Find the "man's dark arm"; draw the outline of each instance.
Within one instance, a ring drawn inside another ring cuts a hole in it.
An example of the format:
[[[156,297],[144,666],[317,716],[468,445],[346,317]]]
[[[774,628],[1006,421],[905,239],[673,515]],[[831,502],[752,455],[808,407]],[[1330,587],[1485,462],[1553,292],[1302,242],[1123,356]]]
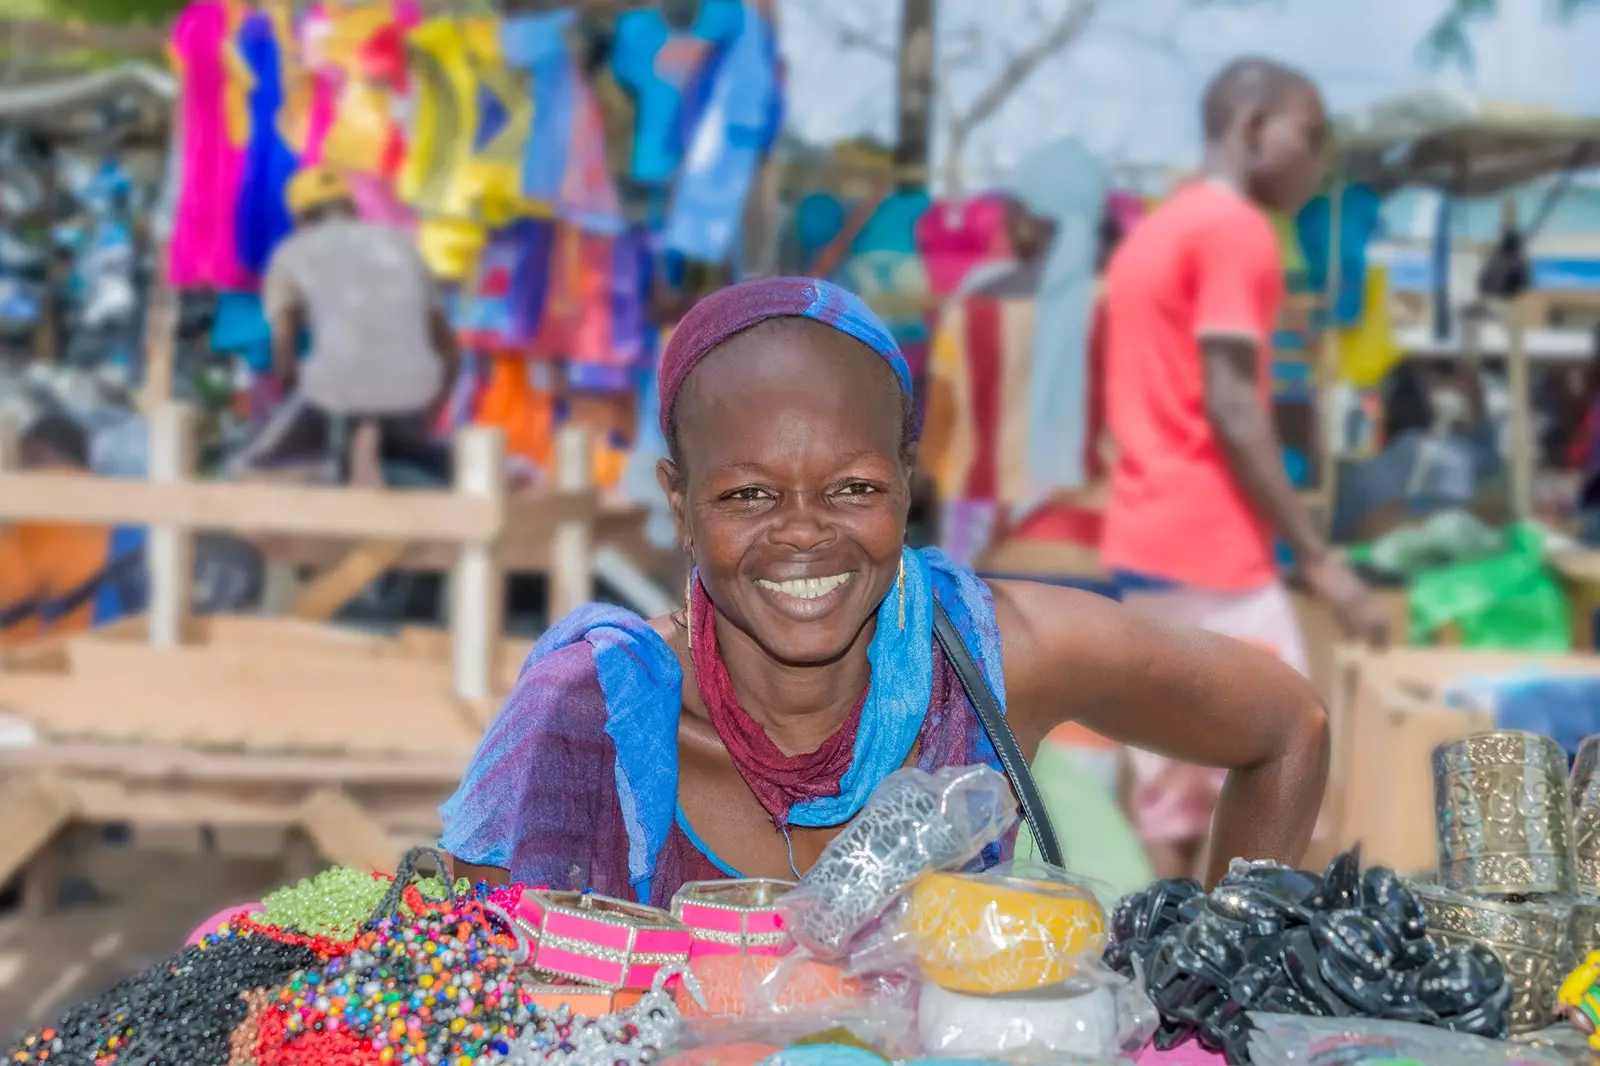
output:
[[[1305,581],[1314,593],[1333,607],[1347,634],[1380,647],[1388,640],[1388,618],[1381,605],[1340,558],[1330,553],[1324,539],[1318,534],[1283,465],[1279,441],[1267,407],[1261,402],[1258,380],[1259,355],[1254,341],[1241,337],[1219,336],[1201,338],[1206,414],[1231,473],[1247,497],[1293,550]]]
[[[436,303],[430,311],[429,320],[430,341],[442,364],[440,393],[430,409],[434,419],[452,395],[461,365],[461,354],[457,336],[442,306]]]
[[[1302,565],[1311,565],[1327,555],[1327,546],[1316,530],[1285,469],[1276,430],[1260,397],[1258,379],[1259,355],[1255,343],[1243,337],[1221,336],[1201,339],[1207,417],[1232,474],[1249,499],[1291,547]]]
[[[272,367],[273,376],[287,394],[294,388],[297,377],[299,350],[299,342],[304,320],[300,302],[296,299],[275,310],[269,321],[271,337]]]

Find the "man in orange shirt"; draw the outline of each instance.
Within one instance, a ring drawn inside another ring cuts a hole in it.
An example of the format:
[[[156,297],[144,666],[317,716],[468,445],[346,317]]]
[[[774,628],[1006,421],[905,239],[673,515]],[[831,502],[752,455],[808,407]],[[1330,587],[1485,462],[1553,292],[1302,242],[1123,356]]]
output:
[[[1102,559],[1119,577],[1127,604],[1179,625],[1196,625],[1270,648],[1304,673],[1305,655],[1294,614],[1274,563],[1273,532],[1289,542],[1308,587],[1332,606],[1349,634],[1376,642],[1385,640],[1385,616],[1373,596],[1319,536],[1286,474],[1270,408],[1271,341],[1284,291],[1279,245],[1268,212],[1293,213],[1312,195],[1323,177],[1327,120],[1320,94],[1306,76],[1271,60],[1245,59],[1228,64],[1208,86],[1202,106],[1206,148],[1202,174],[1135,227],[1112,257],[1105,284],[1108,423],[1119,447],[1102,537]],[[1159,876],[1187,875],[1196,869],[1222,783],[1221,773],[1178,765],[1151,753],[1131,752],[1130,808]]]

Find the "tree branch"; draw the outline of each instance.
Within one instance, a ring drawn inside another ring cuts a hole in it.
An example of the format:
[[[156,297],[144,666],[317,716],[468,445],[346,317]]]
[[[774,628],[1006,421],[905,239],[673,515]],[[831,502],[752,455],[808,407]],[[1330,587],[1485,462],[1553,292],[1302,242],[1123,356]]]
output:
[[[965,110],[951,115],[949,129],[958,143],[965,133],[984,121],[1002,106],[1011,95],[1042,63],[1074,41],[1086,30],[1097,10],[1099,0],[1073,0],[1069,8],[1030,46],[1010,57],[996,79],[973,99]]]

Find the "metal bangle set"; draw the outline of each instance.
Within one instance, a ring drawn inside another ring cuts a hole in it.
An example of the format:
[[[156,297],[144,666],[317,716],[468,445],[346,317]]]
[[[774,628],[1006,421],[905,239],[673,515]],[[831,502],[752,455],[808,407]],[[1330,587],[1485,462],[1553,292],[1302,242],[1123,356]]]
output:
[[[1553,1023],[1559,1010],[1555,995],[1564,976],[1591,951],[1600,948],[1600,735],[1584,741],[1570,777],[1564,750],[1551,738],[1514,730],[1473,734],[1439,746],[1432,755],[1439,868],[1438,886],[1418,886],[1432,937],[1444,943],[1476,942],[1500,954],[1514,987],[1512,1031],[1529,1032]]]

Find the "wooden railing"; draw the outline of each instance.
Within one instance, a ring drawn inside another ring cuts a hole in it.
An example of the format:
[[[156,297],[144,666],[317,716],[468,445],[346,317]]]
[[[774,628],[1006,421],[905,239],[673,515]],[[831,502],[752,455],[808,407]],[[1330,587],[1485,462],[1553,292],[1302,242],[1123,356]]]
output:
[[[149,414],[149,477],[144,481],[16,471],[11,436],[0,434],[0,522],[53,521],[100,525],[146,525],[149,578],[148,641],[152,648],[172,648],[183,643],[191,600],[193,534],[201,529],[249,536],[284,535],[436,543],[456,549],[449,583],[453,689],[465,701],[492,699],[495,658],[502,627],[504,574],[498,552],[508,519],[504,437],[499,430],[471,428],[454,437],[455,486],[447,492],[195,481],[194,413],[179,403],[156,404]],[[543,527],[551,531],[549,583],[551,617],[561,616],[592,598],[591,538],[599,498],[590,481],[587,445],[580,431],[569,431],[558,440],[556,488],[541,497]]]

